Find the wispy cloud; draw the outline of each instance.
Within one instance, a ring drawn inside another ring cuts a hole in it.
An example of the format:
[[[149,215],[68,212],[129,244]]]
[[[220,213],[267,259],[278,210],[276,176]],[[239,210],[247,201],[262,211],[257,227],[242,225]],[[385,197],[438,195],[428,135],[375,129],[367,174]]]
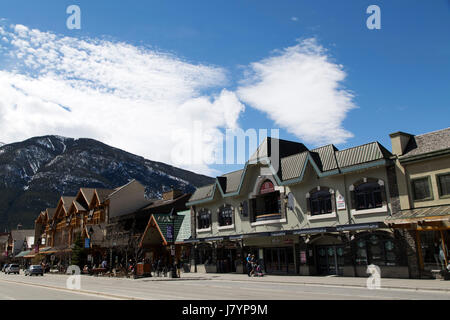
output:
[[[38,135],[55,134],[73,137],[90,137],[151,159],[168,163],[206,174],[215,174],[206,161],[193,163],[174,158],[174,144],[209,153],[221,148],[220,132],[225,128],[239,128],[238,119],[245,109],[243,102],[266,113],[280,128],[284,128],[304,141],[316,144],[343,142],[353,135],[341,126],[349,110],[355,107],[352,94],[340,86],[346,76],[342,66],[331,61],[326,51],[312,38],[277,52],[268,58],[251,64],[236,91],[225,89],[229,82],[227,70],[220,67],[188,62],[172,54],[119,42],[62,36],[18,25],[6,26],[3,21],[0,25],[0,58],[3,63],[0,69],[0,140],[7,143]],[[199,122],[208,136],[200,139],[192,135],[194,125]]]
[[[252,107],[264,112],[280,126],[286,129],[303,141],[315,144],[334,143],[342,143],[353,135],[342,127],[342,123],[349,111],[355,107],[352,93],[342,87],[342,82],[346,76],[342,66],[332,62],[324,48],[318,44],[315,39],[306,39],[293,46],[277,52],[269,58],[251,64],[248,71],[247,79],[243,81],[237,91],[240,99]]]
[[[293,16],[292,18],[291,16],[291,20],[295,22],[299,20],[298,17]]]
[[[3,51],[14,63],[9,69],[0,71],[0,115],[1,139],[7,143],[37,135],[56,134],[77,137],[91,137],[146,157],[155,160],[173,163],[170,146],[171,133],[179,129],[191,130],[192,119],[202,121],[205,130],[214,131],[227,127],[236,127],[238,118],[243,106],[233,93],[222,89],[227,82],[226,71],[219,67],[188,63],[177,57],[166,53],[133,46],[125,43],[58,36],[52,33],[31,30],[21,25],[0,28],[0,36],[3,40]],[[193,167],[186,163],[185,167],[205,173],[212,173],[207,165],[198,164]],[[216,142],[198,141],[203,149],[214,149]],[[206,95],[205,90],[216,92]]]

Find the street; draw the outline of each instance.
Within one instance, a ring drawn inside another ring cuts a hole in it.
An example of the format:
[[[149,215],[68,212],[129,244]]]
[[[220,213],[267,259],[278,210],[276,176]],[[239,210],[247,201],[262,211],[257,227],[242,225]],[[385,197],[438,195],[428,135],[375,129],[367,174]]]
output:
[[[352,300],[401,299],[450,300],[450,291],[395,289],[384,289],[370,290],[366,288],[334,285],[305,284],[292,282],[269,282],[258,279],[241,277],[237,276],[232,279],[224,277],[209,278],[193,277],[179,280],[150,278],[138,279],[81,276],[81,288],[78,292],[66,288],[66,281],[68,276],[63,275],[47,274],[43,276],[27,277],[23,275],[8,275],[1,273],[0,278],[0,299],[78,300],[111,299],[182,300],[188,299],[195,300],[265,300],[269,299],[278,300]]]

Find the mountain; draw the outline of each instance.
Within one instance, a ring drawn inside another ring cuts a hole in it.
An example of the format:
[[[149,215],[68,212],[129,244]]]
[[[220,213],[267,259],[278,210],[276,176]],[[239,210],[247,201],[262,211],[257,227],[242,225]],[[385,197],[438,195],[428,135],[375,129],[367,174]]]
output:
[[[21,222],[24,228],[33,228],[35,219],[40,211],[48,207],[54,207],[61,195],[75,195],[80,187],[114,188],[125,184],[134,178],[146,186],[147,197],[152,198],[160,197],[163,189],[173,186],[187,192],[193,192],[197,187],[213,183],[213,178],[198,174],[159,162],[152,161],[110,146],[92,139],[76,139],[57,136],[45,136],[31,138],[24,141],[0,146],[0,231],[14,228]]]

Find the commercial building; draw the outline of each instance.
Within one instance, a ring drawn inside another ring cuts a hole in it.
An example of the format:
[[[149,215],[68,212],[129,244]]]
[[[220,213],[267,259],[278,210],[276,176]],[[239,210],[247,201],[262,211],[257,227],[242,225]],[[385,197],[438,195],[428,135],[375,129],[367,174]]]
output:
[[[386,219],[386,223],[391,227],[402,231],[409,244],[408,254],[411,277],[431,277],[433,270],[439,271],[448,265],[449,259],[450,231],[450,128],[441,130],[419,135],[415,135],[402,132],[398,132],[390,134],[392,145],[392,151],[395,157],[395,170],[397,178],[399,198],[398,207],[398,212]]]
[[[271,138],[267,138],[250,158],[243,169],[217,177],[214,184],[197,189],[187,205],[191,207],[191,222],[196,254],[195,262],[199,271],[212,272],[245,272],[244,258],[249,253],[255,254],[266,273],[280,274],[366,276],[367,265],[374,264],[380,267],[382,277],[409,277],[406,255],[406,242],[399,231],[387,227],[383,222],[394,213],[391,203],[397,201],[397,191],[390,186],[396,184],[395,166],[391,153],[378,142],[374,142],[339,151],[333,144],[310,150],[301,143]]]

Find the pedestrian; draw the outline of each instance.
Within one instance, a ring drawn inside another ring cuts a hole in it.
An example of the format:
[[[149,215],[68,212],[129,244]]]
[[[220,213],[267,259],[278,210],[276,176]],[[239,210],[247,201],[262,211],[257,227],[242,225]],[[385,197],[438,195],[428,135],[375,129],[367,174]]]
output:
[[[247,271],[249,278],[251,275],[252,268],[251,259],[251,254],[249,253],[246,259],[247,265],[246,264],[247,270]]]
[[[256,262],[255,255],[252,255],[251,258],[251,269],[250,276],[254,276],[255,275],[256,267]]]

